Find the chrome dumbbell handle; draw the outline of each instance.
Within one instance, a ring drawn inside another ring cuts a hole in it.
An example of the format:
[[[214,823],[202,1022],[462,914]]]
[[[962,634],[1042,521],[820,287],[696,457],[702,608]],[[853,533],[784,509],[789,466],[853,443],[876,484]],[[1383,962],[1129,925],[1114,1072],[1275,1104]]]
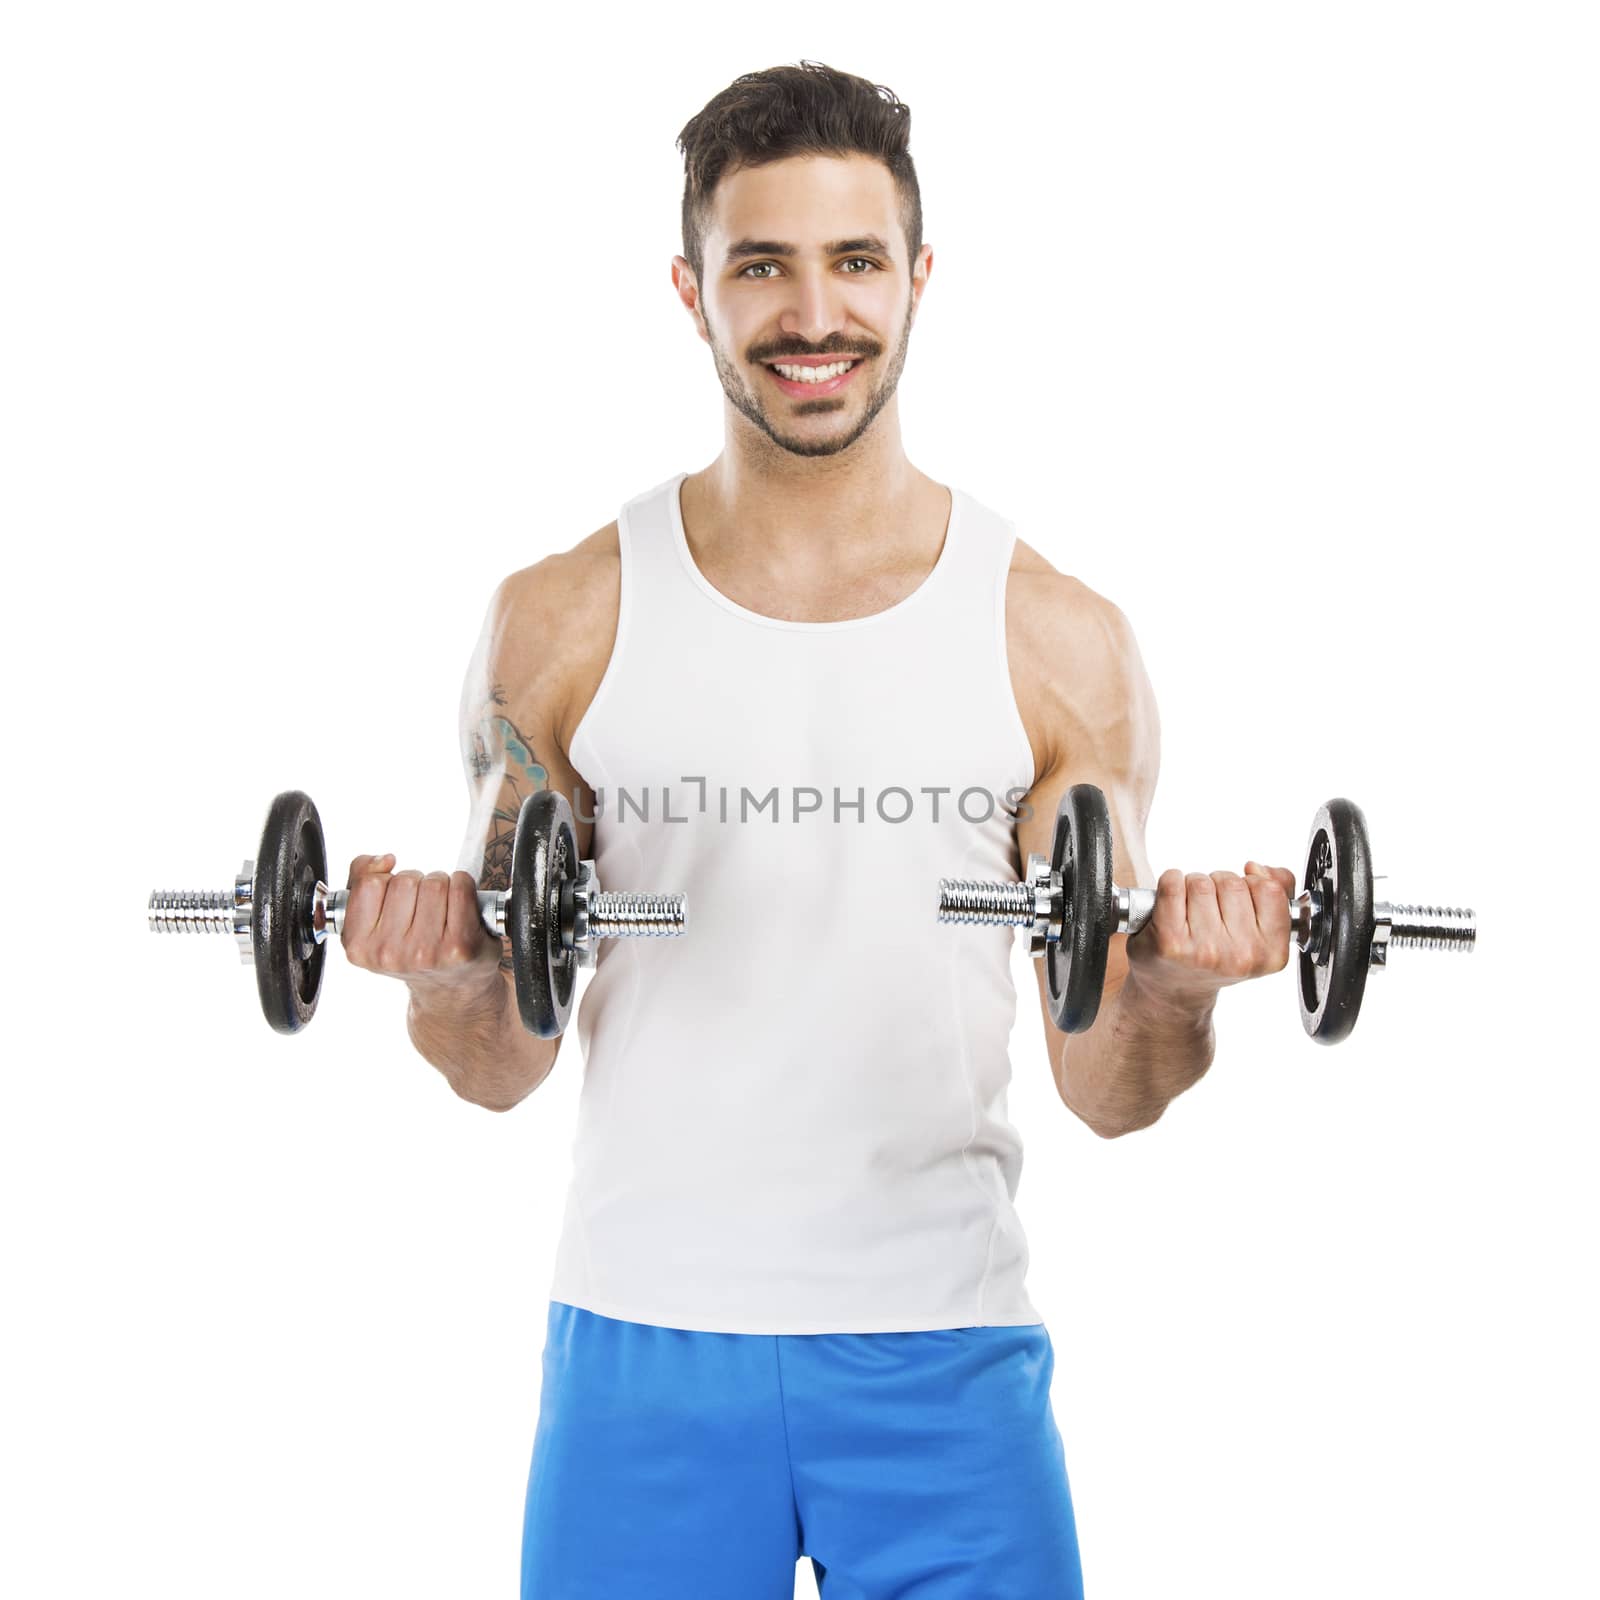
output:
[[[1153,914],[1156,898],[1156,890],[1136,887],[1126,888],[1113,885],[1116,924],[1115,932],[1133,935],[1146,926]],[[1300,950],[1309,950],[1313,947],[1320,916],[1320,900],[1308,890],[1290,899],[1291,940]],[[1043,857],[1033,856],[1030,861],[1043,861]]]
[[[311,909],[312,935],[320,944],[329,934],[342,938],[343,923],[350,892],[347,888],[332,889],[320,881],[314,886]],[[478,890],[477,898],[480,917],[488,931],[498,937],[505,937],[505,908],[509,892],[501,890]]]

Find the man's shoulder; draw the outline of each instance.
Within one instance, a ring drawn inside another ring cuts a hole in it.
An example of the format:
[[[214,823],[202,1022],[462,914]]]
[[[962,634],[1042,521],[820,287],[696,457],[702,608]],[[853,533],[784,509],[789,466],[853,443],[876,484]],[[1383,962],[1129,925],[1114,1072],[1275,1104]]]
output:
[[[549,623],[564,615],[586,626],[595,622],[594,612],[617,597],[620,562],[618,523],[614,520],[563,551],[554,552],[505,576],[497,589],[504,612],[519,619]]]
[[[567,752],[571,733],[605,671],[615,639],[620,591],[620,552],[617,524],[614,520],[573,545],[505,575],[495,591],[493,630],[498,640],[502,677],[534,688],[560,749]]]
[[[1078,648],[1086,639],[1090,642],[1126,628],[1126,617],[1113,601],[1076,576],[1060,572],[1047,558],[1019,538],[1015,540],[1008,577],[1007,612],[1021,627],[1027,643]]]
[[[1128,619],[1116,603],[1077,577],[1062,572],[1018,537],[1007,580],[1007,649],[1015,693],[1040,774],[1048,769],[1065,738],[1127,717],[1130,704],[1142,695],[1142,664]]]

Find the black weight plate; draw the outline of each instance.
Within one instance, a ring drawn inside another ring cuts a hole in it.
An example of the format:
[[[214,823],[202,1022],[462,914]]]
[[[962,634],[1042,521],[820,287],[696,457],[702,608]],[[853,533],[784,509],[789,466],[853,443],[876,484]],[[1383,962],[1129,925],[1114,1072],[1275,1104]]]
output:
[[[577,873],[578,859],[570,807],[560,792],[540,789],[522,803],[514,840],[506,925],[511,944],[519,1011],[525,1028],[542,1037],[554,1037],[564,1031],[570,1014],[577,974],[576,954],[562,941],[561,912],[563,892]]]
[[[315,942],[311,930],[313,889],[318,880],[327,881],[326,849],[318,811],[308,796],[300,791],[285,791],[272,801],[257,852],[252,899],[251,934],[255,971],[263,1014],[276,1032],[295,1033],[314,1017],[324,970],[325,947]]]
[[[1321,1043],[1332,1044],[1346,1038],[1355,1025],[1364,993],[1375,926],[1371,851],[1364,815],[1354,802],[1336,797],[1319,809],[1311,827],[1302,886],[1317,895],[1323,904],[1320,935],[1311,950],[1296,950],[1300,1015],[1306,1032]]]
[[[1108,809],[1103,792],[1092,784],[1069,786],[1059,805],[1051,858],[1052,869],[1061,875],[1064,894],[1064,923],[1060,940],[1047,945],[1045,956],[1049,1004],[1056,1026],[1068,1033],[1087,1031],[1095,1021],[1104,986],[1110,939],[1116,925],[1113,892],[1113,844]]]

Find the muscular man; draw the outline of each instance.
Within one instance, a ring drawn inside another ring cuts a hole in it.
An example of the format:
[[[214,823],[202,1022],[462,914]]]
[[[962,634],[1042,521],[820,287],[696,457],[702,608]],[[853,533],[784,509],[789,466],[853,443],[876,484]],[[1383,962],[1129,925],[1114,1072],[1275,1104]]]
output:
[[[551,785],[574,801],[579,847],[607,887],[685,890],[693,911],[684,939],[605,944],[576,1018],[585,1066],[574,1166],[555,1268],[524,1530],[524,1596],[780,1600],[809,1554],[823,1595],[1064,1599],[1082,1588],[1064,1453],[1050,1407],[1052,1343],[1023,1286],[1028,1253],[1013,1202],[1023,1154],[1006,1114],[1012,929],[940,927],[933,913],[940,876],[1017,876],[1028,852],[1049,853],[1058,798],[1077,781],[1105,790],[1115,831],[1117,881],[1150,883],[1142,835],[1159,767],[1157,709],[1124,614],[1026,545],[995,511],[915,468],[902,449],[896,393],[930,268],[903,103],[859,78],[806,62],[738,78],[685,126],[684,253],[671,264],[678,299],[711,353],[726,402],[723,452],[627,501],[616,521],[498,585],[461,707],[473,810],[464,870],[420,876],[367,856],[353,862],[344,947],[352,960],[405,978],[413,1043],[468,1100],[507,1111],[540,1086],[561,1048],[522,1030],[505,959],[481,930],[473,890],[505,885],[515,814],[528,791]],[[1218,989],[1287,964],[1292,872],[1247,864],[1244,875],[1163,873],[1149,933],[1114,941],[1098,1022],[1084,1035],[1059,1035],[1039,989],[1047,1054],[1063,1104],[1107,1139],[1148,1125],[1209,1066]]]

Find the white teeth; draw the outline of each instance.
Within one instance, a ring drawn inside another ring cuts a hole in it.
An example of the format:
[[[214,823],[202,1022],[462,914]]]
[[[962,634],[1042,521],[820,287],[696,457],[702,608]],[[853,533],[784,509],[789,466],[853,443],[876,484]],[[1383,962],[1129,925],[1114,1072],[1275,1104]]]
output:
[[[772,364],[775,370],[787,380],[800,382],[822,382],[840,375],[849,370],[856,363],[853,359],[822,366],[804,366]]]

